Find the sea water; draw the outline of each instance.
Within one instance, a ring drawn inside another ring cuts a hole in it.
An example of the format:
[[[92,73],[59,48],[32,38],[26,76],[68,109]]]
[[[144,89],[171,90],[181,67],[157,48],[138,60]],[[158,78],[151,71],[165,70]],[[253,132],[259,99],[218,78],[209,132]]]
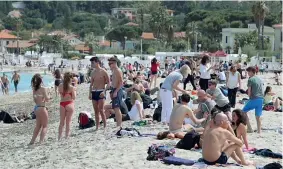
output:
[[[18,92],[27,92],[32,91],[31,84],[31,80],[33,76],[36,73],[20,72],[20,80],[18,86]],[[47,75],[41,74],[41,75],[43,78],[43,83],[45,87],[51,87],[53,85],[54,79],[51,75]],[[14,82],[11,81],[12,77],[14,73],[12,72],[5,72],[4,71],[5,75],[7,75],[10,82],[9,87],[9,94],[14,94],[15,92]],[[3,73],[0,73],[1,78],[3,75]],[[1,92],[0,96],[2,96],[2,90]],[[1,90],[3,89],[0,89]]]

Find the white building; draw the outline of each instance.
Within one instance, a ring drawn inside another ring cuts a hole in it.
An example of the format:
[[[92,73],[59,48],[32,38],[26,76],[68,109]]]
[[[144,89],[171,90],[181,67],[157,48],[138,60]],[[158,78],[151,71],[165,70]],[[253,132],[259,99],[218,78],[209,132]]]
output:
[[[11,43],[17,42],[15,41],[18,39],[17,36],[11,34],[11,31],[7,30],[3,30],[1,31],[0,32],[0,53],[4,53],[8,52],[6,50],[6,46],[10,44]]]
[[[277,25],[273,25],[275,37],[274,44],[274,51],[282,51],[282,24],[275,24]]]
[[[222,46],[225,51],[226,52],[227,52],[226,49],[229,45],[230,49],[230,53],[238,53],[238,51],[233,51],[235,43],[235,38],[236,34],[248,33],[253,31],[257,31],[256,25],[254,24],[248,24],[248,28],[222,28]],[[274,30],[272,27],[264,26],[264,36],[269,38],[270,40],[271,45],[271,49],[274,49],[274,36],[275,38]]]
[[[62,38],[62,39],[68,42],[69,45],[74,46],[79,44],[83,44],[85,42],[83,42],[76,37],[76,35],[68,35]]]

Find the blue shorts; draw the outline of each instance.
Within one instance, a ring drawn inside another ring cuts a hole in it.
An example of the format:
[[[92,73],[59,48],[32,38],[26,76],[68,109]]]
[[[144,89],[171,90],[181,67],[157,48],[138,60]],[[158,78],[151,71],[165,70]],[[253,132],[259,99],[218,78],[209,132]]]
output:
[[[242,111],[246,113],[251,110],[255,109],[255,115],[258,117],[262,115],[262,111],[264,99],[262,98],[255,98],[257,99],[248,100],[244,107],[243,107]]]
[[[114,88],[112,88],[110,93],[111,93],[112,103],[112,107],[113,109],[116,108],[122,107],[121,106],[123,103],[123,98],[124,94],[122,89],[120,89],[117,93],[117,97],[113,98],[115,97],[112,97],[113,94],[116,89]]]
[[[104,99],[107,97],[103,96],[105,97],[100,97],[100,95],[103,91],[104,93],[104,90],[93,90],[92,93],[92,100],[97,101],[102,100],[100,99]]]

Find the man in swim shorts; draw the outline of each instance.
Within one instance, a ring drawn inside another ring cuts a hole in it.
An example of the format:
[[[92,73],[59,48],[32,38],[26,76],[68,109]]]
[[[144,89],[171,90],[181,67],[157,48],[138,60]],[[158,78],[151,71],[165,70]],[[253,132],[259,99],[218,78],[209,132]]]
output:
[[[263,90],[263,84],[262,80],[255,75],[256,74],[256,70],[255,67],[248,67],[247,70],[249,78],[247,85],[248,87],[248,92],[249,99],[243,108],[242,111],[246,113],[251,110],[255,109],[255,113],[257,124],[257,132],[260,133],[261,133],[261,120],[263,103],[264,99]],[[249,121],[248,116],[247,117],[247,124],[248,128],[247,132],[253,132],[252,128]]]
[[[248,165],[253,164],[250,162],[245,160],[243,155],[242,148],[243,142],[230,132],[227,130],[230,125],[230,123],[227,116],[226,115],[222,113],[218,113],[215,117],[213,121],[214,123],[213,127],[209,128],[204,134],[204,137],[202,143],[202,153],[204,162],[208,165],[215,165],[216,163],[221,164],[226,164],[230,156],[239,164],[244,165]]]
[[[111,90],[111,94],[110,94],[112,101],[112,108],[113,108],[115,112],[115,116],[117,124],[117,127],[120,129],[122,126],[122,115],[120,109],[121,105],[124,104],[122,98],[123,100],[123,92],[122,88],[123,82],[123,75],[121,71],[117,65],[118,61],[115,57],[112,57],[108,59],[108,63],[110,68],[112,72],[112,77]]]
[[[11,80],[12,81],[14,81],[15,92],[19,91],[17,89],[20,79],[20,75],[16,72],[18,71],[15,71],[13,76]]]
[[[190,96],[187,94],[183,94],[181,97],[181,104],[177,104],[173,109],[170,117],[169,126],[169,132],[175,134],[175,136],[179,137],[183,137],[186,133],[184,132],[189,131],[187,130],[193,127],[190,125],[183,125],[184,123],[184,119],[186,118],[190,118],[195,124],[199,124],[206,120],[206,119],[208,116],[208,114],[206,113],[204,114],[204,118],[198,119],[195,116],[192,110],[188,107],[188,103],[190,102]]]
[[[6,94],[8,94],[8,89],[9,91],[8,85],[9,87],[9,81],[7,77],[8,76],[3,73],[3,76],[1,77],[2,85],[1,86],[3,95]]]
[[[102,68],[101,67],[101,62],[98,57],[93,57],[89,60],[91,61],[91,65],[94,69],[91,74],[90,86],[89,95],[89,99],[92,100],[93,106],[95,113],[96,130],[98,130],[100,122],[100,117],[101,115],[104,127],[105,128],[106,126],[106,118],[104,112],[104,103],[106,96],[106,90],[109,88],[110,84],[110,80],[109,76],[106,71]],[[105,87],[106,85],[106,89]]]

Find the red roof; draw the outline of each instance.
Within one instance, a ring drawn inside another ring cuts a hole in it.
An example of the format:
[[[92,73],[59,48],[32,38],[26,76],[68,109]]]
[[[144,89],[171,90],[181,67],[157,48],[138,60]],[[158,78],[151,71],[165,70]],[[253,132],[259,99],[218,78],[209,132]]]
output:
[[[185,38],[186,36],[186,32],[174,32],[174,38]]]
[[[36,45],[36,43],[31,43],[30,41],[26,40],[20,40],[19,43],[19,48],[28,48],[32,46]],[[5,47],[7,48],[17,48],[17,41],[13,41],[15,42],[10,43]]]
[[[212,56],[219,57],[225,57],[228,55],[223,51],[217,50],[219,51],[217,51],[214,53],[212,53]]]
[[[17,39],[17,36],[10,34],[11,31],[7,30],[2,30],[0,33],[0,39]]]
[[[153,34],[154,33],[149,33],[143,32],[141,38],[147,40],[155,40],[156,39]]]
[[[80,51],[89,51],[90,50],[89,47],[84,44],[81,44],[74,46],[75,50]]]
[[[275,28],[282,28],[282,23],[280,24],[276,24],[271,27]]]

